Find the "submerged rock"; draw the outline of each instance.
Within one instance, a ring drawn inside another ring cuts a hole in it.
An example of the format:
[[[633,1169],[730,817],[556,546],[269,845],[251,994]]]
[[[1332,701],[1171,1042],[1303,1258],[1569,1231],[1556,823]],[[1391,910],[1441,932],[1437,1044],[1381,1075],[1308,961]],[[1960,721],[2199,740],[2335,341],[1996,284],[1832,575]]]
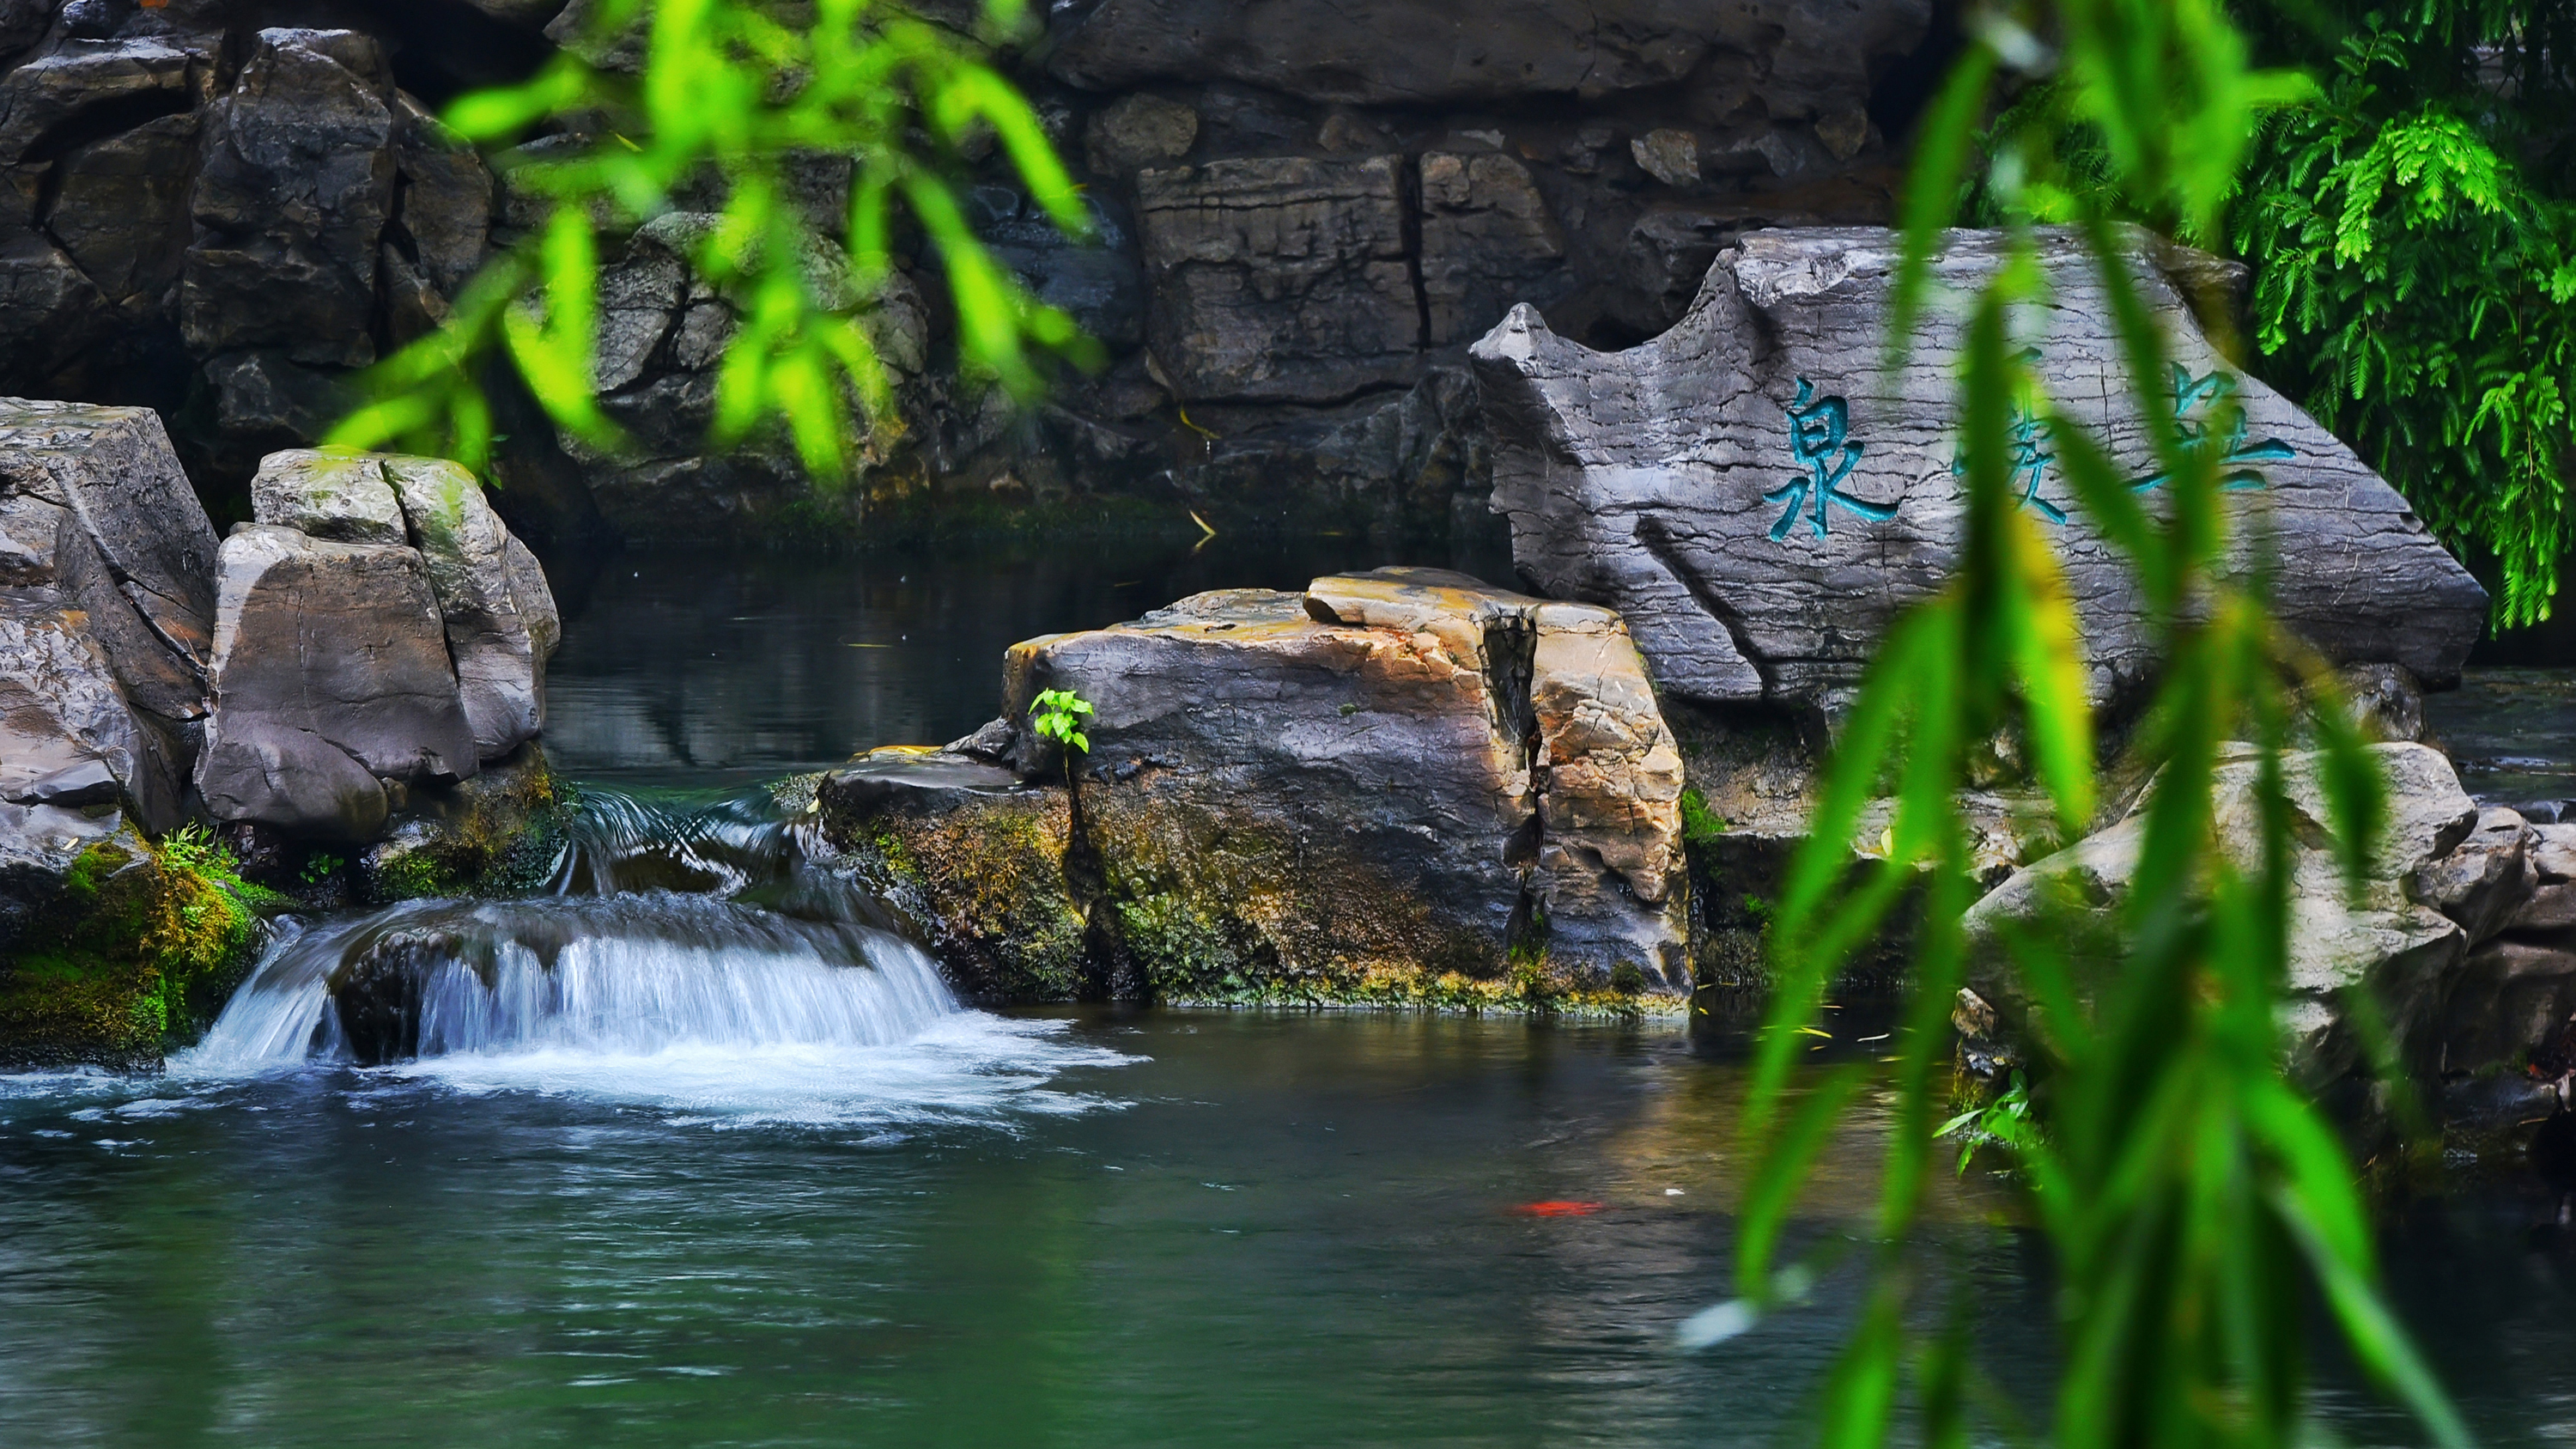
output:
[[[1680,760],[1633,645],[1608,610],[1535,600],[1437,570],[1387,570],[1319,579],[1305,595],[1239,589],[1198,595],[1124,626],[1023,642],[1007,658],[1004,720],[930,758],[879,755],[828,778],[820,793],[828,838],[905,886],[943,947],[965,951],[964,988],[1046,998],[1103,993],[1192,1000],[1528,1001],[1688,988],[1681,933],[1687,889],[1679,859]],[[1071,689],[1096,706],[1068,782],[1063,752],[1029,727],[1028,707],[1042,689]],[[1044,947],[1019,954],[998,921],[1011,910],[1044,916],[1029,929]]]
[[[1883,344],[1900,239],[1878,227],[1754,231],[1719,256],[1690,312],[1664,336],[1621,353],[1597,353],[1556,336],[1530,307],[1518,308],[1474,349],[1495,450],[1495,505],[1511,517],[1515,563],[1550,592],[1617,607],[1629,621],[1663,688],[1698,702],[1760,701],[1835,712],[1896,614],[1941,587],[1955,566],[1963,503],[1955,381],[1966,338],[1956,309],[1927,308],[1902,374],[1885,371]],[[2390,487],[2287,399],[2229,367],[2193,322],[2181,273],[2193,260],[2141,235],[2131,268],[2178,359],[2168,402],[2186,434],[2224,452],[2240,567],[2253,567],[2260,537],[2278,548],[2273,604],[2280,618],[2339,663],[2399,665],[2429,687],[2451,684],[2486,618],[2485,594]],[[2057,476],[2044,425],[2018,419],[2015,483],[2023,507],[2058,544],[2084,631],[2092,692],[2107,705],[2135,698],[2155,666],[2154,634],[2133,576]],[[2043,230],[2037,244],[2054,304],[2031,317],[2035,370],[2052,396],[2096,435],[2152,501],[2160,486],[2122,377],[2104,293],[2074,234]],[[2011,246],[2002,232],[1952,231],[1932,267],[1940,285],[1972,289],[2002,265]]]

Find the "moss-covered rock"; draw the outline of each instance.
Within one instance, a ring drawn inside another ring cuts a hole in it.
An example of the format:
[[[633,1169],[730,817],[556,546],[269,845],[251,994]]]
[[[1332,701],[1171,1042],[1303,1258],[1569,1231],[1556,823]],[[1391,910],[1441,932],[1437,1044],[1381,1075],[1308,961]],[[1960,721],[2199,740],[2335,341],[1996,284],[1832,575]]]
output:
[[[388,838],[367,849],[357,862],[359,893],[377,905],[427,897],[513,893],[538,887],[556,858],[572,801],[567,788],[555,778],[539,743],[528,741],[503,760],[487,764],[477,776],[446,788],[416,790]]]
[[[266,893],[241,881],[230,854],[192,826],[154,843],[128,828],[83,852],[57,895],[0,966],[0,1066],[96,1064],[128,1069],[155,1066],[166,1049],[202,1033],[258,954],[267,933],[255,909]]]
[[[1069,799],[1063,790],[1024,785],[1010,771],[959,756],[925,751],[886,750],[823,778],[815,792],[824,831],[850,871],[905,913],[962,993],[993,1002],[1060,1002],[1101,994],[1086,943],[1090,923],[1067,877],[1073,832]]]

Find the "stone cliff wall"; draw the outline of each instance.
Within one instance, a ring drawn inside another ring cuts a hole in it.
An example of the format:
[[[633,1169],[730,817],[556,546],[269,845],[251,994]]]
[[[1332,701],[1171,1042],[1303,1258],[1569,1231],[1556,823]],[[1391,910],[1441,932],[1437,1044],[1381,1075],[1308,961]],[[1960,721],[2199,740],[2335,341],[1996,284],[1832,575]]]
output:
[[[993,166],[968,195],[977,226],[1011,264],[1106,343],[1113,365],[1025,414],[960,396],[941,380],[946,320],[926,257],[879,309],[912,424],[861,491],[819,509],[774,449],[707,457],[695,442],[731,307],[678,263],[669,217],[611,258],[601,390],[642,444],[633,457],[569,456],[519,407],[498,494],[514,528],[543,549],[605,533],[693,540],[860,526],[866,510],[985,517],[1122,496],[1242,522],[1368,527],[1422,542],[1481,525],[1486,449],[1462,350],[1520,300],[1539,305],[1558,333],[1601,346],[1633,344],[1678,319],[1718,250],[1754,225],[1885,220],[1901,132],[1929,72],[1933,0],[1759,0],[1717,8],[1662,0],[1507,0],[1468,12],[1437,0],[1340,7],[1314,0],[1098,0],[1052,6],[1047,35],[1015,63],[1097,205],[1103,246],[1067,245]],[[432,326],[486,251],[530,220],[484,162],[443,134],[431,114],[461,89],[526,72],[578,18],[555,0],[0,0],[0,391],[155,407],[220,514],[266,452],[311,442],[345,401],[349,374]]]

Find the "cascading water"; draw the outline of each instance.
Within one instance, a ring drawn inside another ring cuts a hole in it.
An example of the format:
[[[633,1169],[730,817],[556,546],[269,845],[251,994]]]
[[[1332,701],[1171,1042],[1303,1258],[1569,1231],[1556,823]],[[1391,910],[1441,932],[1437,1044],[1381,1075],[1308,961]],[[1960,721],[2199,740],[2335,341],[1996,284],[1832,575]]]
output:
[[[552,873],[553,895],[502,901],[424,900],[284,931],[200,1045],[171,1063],[176,1075],[234,1079],[323,1062],[385,1067],[467,1088],[522,1086],[740,1114],[845,1116],[854,1096],[971,1113],[1000,1087],[1022,1108],[1074,1102],[1030,1089],[1075,1059],[1124,1059],[1049,1043],[1052,1023],[1008,1021],[961,1008],[921,950],[895,933],[880,902],[816,862],[821,849],[809,819],[756,794],[681,812],[605,792],[587,797]]]

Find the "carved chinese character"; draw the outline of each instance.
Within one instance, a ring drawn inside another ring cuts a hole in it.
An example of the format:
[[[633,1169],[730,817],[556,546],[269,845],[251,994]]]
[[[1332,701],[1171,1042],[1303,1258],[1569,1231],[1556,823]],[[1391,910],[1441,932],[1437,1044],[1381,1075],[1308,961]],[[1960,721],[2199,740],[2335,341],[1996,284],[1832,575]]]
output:
[[[1839,485],[1848,478],[1864,451],[1864,443],[1849,439],[1848,402],[1841,396],[1815,398],[1813,383],[1799,376],[1797,401],[1787,408],[1792,454],[1809,472],[1764,495],[1765,502],[1787,501],[1787,507],[1769,532],[1775,542],[1786,538],[1803,510],[1809,514],[1809,526],[1816,539],[1828,536],[1829,507],[1838,507],[1868,520],[1883,521],[1896,517],[1896,507],[1873,504],[1842,491]]]
[[[2276,437],[2248,444],[2249,421],[2241,407],[2228,408],[2229,427],[2219,459],[2222,487],[2233,491],[2267,487],[2267,479],[2252,463],[2288,460],[2296,456],[2296,450]],[[2194,408],[2228,399],[2237,390],[2237,377],[2221,371],[2195,378],[2179,364],[2172,366],[2173,420],[2186,448],[2197,450],[2211,445],[2209,421],[2188,416]],[[2131,481],[2133,491],[2145,492],[2161,485],[2169,480],[2169,473],[2162,471]]]

